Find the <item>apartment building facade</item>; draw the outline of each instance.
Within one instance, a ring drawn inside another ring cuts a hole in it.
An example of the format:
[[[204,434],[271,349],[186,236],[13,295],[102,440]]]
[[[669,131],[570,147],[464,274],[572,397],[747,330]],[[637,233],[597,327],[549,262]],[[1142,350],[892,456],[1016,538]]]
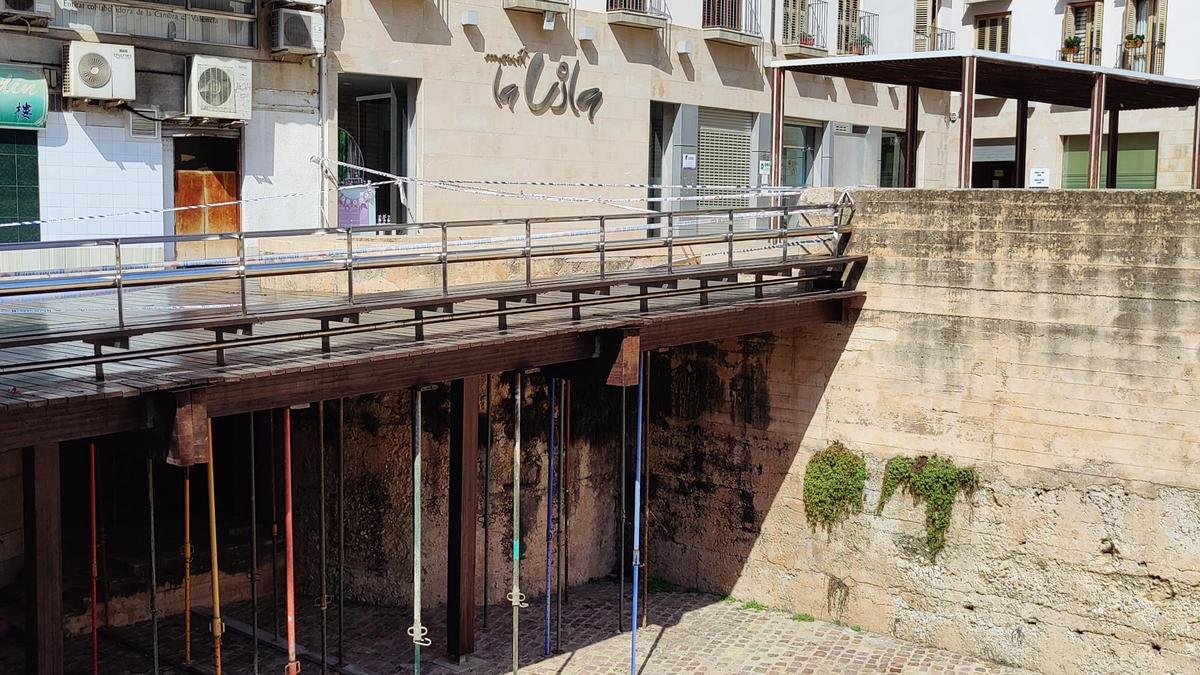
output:
[[[21,222],[26,224],[0,228],[0,242],[215,233],[286,226],[277,217],[284,211],[313,224],[321,222],[321,172],[308,158],[321,152],[318,70],[312,66],[324,0],[261,4],[255,0],[171,0],[166,2],[49,0],[1,0],[0,5],[0,223]],[[97,248],[55,252],[51,259],[3,254],[3,270],[112,262],[112,249]],[[130,246],[122,251],[126,261],[200,257],[236,250],[236,242],[166,246]],[[169,208],[252,199],[235,206],[169,212]],[[308,195],[285,200],[252,201],[268,196],[303,192]]]

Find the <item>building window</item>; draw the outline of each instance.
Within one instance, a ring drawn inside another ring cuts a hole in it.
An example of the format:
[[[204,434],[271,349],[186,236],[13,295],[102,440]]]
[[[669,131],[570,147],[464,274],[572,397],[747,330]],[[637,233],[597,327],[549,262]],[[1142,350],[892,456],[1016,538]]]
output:
[[[906,179],[905,174],[906,138],[905,133],[901,131],[883,130],[881,137],[879,187],[912,187],[905,184]]]
[[[38,220],[40,216],[37,144],[37,134],[33,131],[0,129],[0,223]],[[40,240],[40,224],[0,227],[0,243],[33,242]]]
[[[976,49],[1006,53],[1010,51],[1009,47],[1010,39],[1011,13],[983,15],[976,18]]]
[[[173,9],[163,9],[104,2],[85,2],[81,0],[56,0],[56,11],[50,22],[51,27],[77,31],[124,35],[170,40],[247,47],[256,46],[256,3],[242,0],[172,0],[160,3]]]
[[[1153,189],[1157,188],[1158,134],[1154,132],[1120,134],[1117,161],[1117,176],[1116,187],[1120,189]],[[1067,189],[1086,189],[1088,185],[1088,154],[1089,140],[1087,135],[1064,136],[1062,188]],[[1107,185],[1107,156],[1109,139],[1106,134],[1102,142],[1101,161],[1101,185]]]
[[[1102,45],[1103,2],[1089,2],[1078,4],[1068,5],[1064,13],[1062,47],[1059,53],[1060,60],[1086,64],[1099,65]]]
[[[1165,63],[1167,4],[1165,0],[1131,0],[1126,4],[1125,28],[1120,65],[1124,68],[1146,73],[1163,74]]]

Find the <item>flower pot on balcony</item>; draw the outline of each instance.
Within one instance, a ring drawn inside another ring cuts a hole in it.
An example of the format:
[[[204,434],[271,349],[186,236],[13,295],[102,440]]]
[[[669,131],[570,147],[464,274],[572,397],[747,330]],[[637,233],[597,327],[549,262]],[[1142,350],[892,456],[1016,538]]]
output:
[[[1063,47],[1061,51],[1064,57],[1073,57],[1078,53],[1079,49],[1076,47]]]
[[[811,35],[801,35],[799,38],[799,44],[803,46],[810,46],[810,47],[815,45],[815,37]]]
[[[863,55],[865,52],[865,46],[859,43],[851,44],[851,53],[855,55]]]

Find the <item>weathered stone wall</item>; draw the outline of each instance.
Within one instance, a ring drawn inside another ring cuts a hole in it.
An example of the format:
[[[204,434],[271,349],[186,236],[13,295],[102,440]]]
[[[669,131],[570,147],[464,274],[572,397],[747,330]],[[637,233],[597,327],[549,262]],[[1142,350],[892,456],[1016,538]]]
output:
[[[858,207],[851,250],[871,255],[860,287],[868,291],[865,305],[846,323],[700,345],[655,356],[651,439],[650,574],[689,586],[745,598],[1048,673],[1199,672],[1200,668],[1200,222],[1200,194],[1127,192],[865,191],[854,192]],[[925,552],[925,509],[899,493],[875,516],[886,459],[935,453],[979,470],[982,485],[972,499],[957,498],[946,548],[934,563]],[[867,458],[866,508],[826,533],[807,527],[802,494],[807,458],[836,439]]]
[[[346,588],[349,599],[384,605],[408,605],[412,596],[413,513],[412,508],[411,404],[409,391],[347,399],[345,408]],[[581,384],[572,387],[572,439],[566,460],[569,574],[572,585],[607,575],[615,568],[617,553],[617,437],[596,431],[595,417],[619,392]],[[449,514],[449,388],[444,386],[423,394],[421,486],[422,496],[422,602],[427,608],[446,604]],[[544,376],[527,376],[522,422],[521,499],[521,590],[531,599],[544,595],[546,535],[548,392]],[[489,604],[504,603],[511,586],[513,414],[512,373],[492,376],[491,435],[487,580]],[[297,570],[303,592],[318,593],[319,514],[315,407],[293,413],[294,437]],[[330,411],[327,423],[327,479],[330,561],[336,556],[335,484],[336,412]],[[483,599],[483,491],[481,487],[477,513],[476,598]],[[484,486],[484,448],[480,443],[477,484]]]

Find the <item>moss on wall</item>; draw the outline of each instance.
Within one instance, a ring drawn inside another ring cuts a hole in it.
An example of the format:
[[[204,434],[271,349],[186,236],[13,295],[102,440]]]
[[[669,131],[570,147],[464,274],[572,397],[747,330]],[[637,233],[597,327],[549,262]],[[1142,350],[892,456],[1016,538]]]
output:
[[[879,514],[898,488],[902,488],[913,497],[915,503],[924,503],[926,508],[926,545],[930,558],[934,560],[945,546],[945,536],[949,526],[954,502],[959,490],[971,496],[979,485],[979,477],[975,468],[958,468],[950,459],[935,455],[914,458],[894,457],[886,464],[880,500],[875,513]]]

